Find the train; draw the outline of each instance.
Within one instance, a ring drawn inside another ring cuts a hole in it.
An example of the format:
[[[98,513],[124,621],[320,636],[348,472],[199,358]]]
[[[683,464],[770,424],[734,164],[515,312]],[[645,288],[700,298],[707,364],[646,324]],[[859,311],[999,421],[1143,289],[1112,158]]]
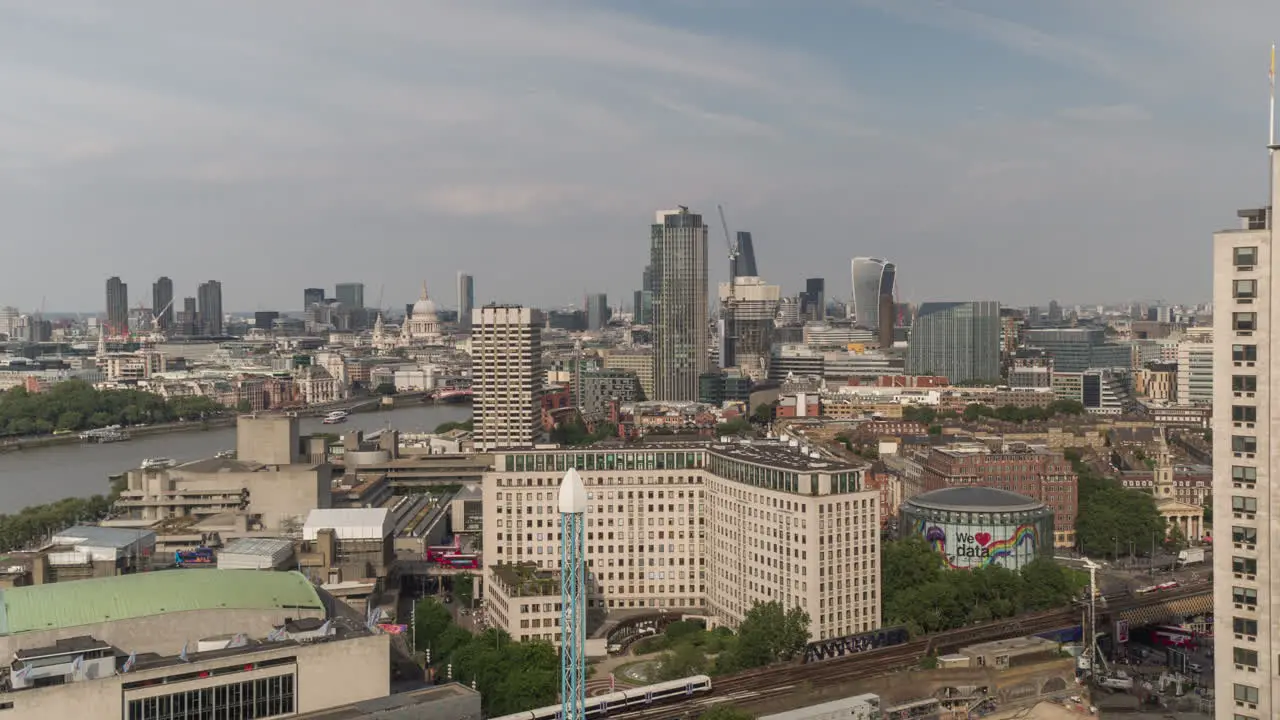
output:
[[[684,700],[709,693],[712,688],[711,677],[704,675],[698,675],[636,688],[623,690],[599,696],[586,698],[584,710],[584,718],[592,719],[605,717],[613,713],[628,713],[654,705]],[[562,708],[559,704],[533,710],[510,714],[492,720],[559,720]]]
[[[200,547],[193,550],[179,550],[174,553],[174,561],[177,566],[182,567],[194,565],[206,565],[215,563],[215,557],[212,549],[207,547]]]

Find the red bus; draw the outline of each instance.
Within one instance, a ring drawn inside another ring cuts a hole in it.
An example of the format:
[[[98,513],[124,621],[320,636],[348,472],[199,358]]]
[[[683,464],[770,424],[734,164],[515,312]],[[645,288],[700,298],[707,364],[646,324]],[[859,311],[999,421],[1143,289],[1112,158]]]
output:
[[[457,554],[460,550],[460,543],[455,540],[454,544],[441,546],[430,546],[426,549],[425,558],[426,562],[443,562],[446,557],[450,555]]]
[[[467,555],[455,554],[445,557],[442,562],[455,569],[479,569],[479,558],[475,555]]]
[[[1150,635],[1154,644],[1166,647],[1192,647],[1195,643],[1194,632],[1188,629],[1175,626],[1157,626],[1150,629]]]

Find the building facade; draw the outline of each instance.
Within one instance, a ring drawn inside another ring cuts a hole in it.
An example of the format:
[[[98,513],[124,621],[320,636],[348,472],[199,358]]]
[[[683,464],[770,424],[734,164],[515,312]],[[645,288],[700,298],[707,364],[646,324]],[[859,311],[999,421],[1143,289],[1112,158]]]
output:
[[[892,297],[895,271],[893,264],[878,258],[859,257],[852,260],[852,286],[854,305],[854,320],[859,327],[867,329],[876,329],[880,327],[880,309],[882,295]],[[888,321],[892,325],[892,317]]]
[[[541,339],[542,314],[536,310],[519,306],[490,305],[473,311],[471,345],[473,383],[474,439],[477,450],[531,447],[541,432],[540,396],[544,382]]]
[[[199,285],[197,293],[199,318],[201,327],[198,332],[203,335],[211,337],[217,337],[223,334],[222,290],[220,281],[211,280]]]
[[[1198,342],[1184,341],[1177,345],[1177,364],[1176,379],[1177,383],[1176,400],[1179,405],[1200,406],[1212,405],[1213,399],[1214,345],[1210,342]]]
[[[921,536],[942,558],[947,568],[968,569],[998,566],[1017,571],[1039,557],[1053,558],[1055,528],[1052,510],[1043,503],[1023,495],[989,487],[954,487],[929,492],[906,500],[901,509],[899,532],[902,537]]]
[[[651,228],[651,266],[653,294],[653,335],[655,354],[655,385],[653,398],[659,400],[694,401],[698,394],[698,376],[707,370],[709,362],[708,289],[707,245],[709,232],[700,215],[681,207],[671,211],[659,211]]]
[[[486,563],[531,563],[548,571],[558,568],[557,487],[566,469],[576,466],[587,489],[586,554],[589,571],[606,609],[664,608],[706,615],[713,623],[735,627],[755,604],[776,601],[787,607],[802,606],[810,615],[810,639],[838,638],[880,627],[879,492],[864,485],[865,466],[850,465],[780,441],[744,445],[719,443],[562,449],[494,454],[494,469],[483,477]]]
[[[110,277],[106,283],[106,335],[122,337],[129,334],[129,325],[128,286],[118,277]]]
[[[1000,328],[999,305],[997,301],[973,301],[969,302],[931,302],[921,304],[913,321],[909,338],[906,371],[908,375],[933,375],[946,377],[953,383],[972,381],[992,381],[1000,378]]]
[[[1214,298],[1213,514],[1220,526],[1214,556],[1215,657],[1222,658],[1215,669],[1215,717],[1254,720],[1275,717],[1280,710],[1280,679],[1275,642],[1280,639],[1280,618],[1276,606],[1277,549],[1269,534],[1276,522],[1280,495],[1270,474],[1277,469],[1270,431],[1280,420],[1280,406],[1271,405],[1271,382],[1280,372],[1280,363],[1270,355],[1276,295],[1270,291],[1276,257],[1272,254],[1274,227],[1269,209],[1241,211],[1242,229],[1217,232],[1213,240]],[[1272,154],[1272,208],[1280,197],[1280,165]]]
[[[587,320],[587,330],[597,332],[603,329],[608,323],[610,319],[610,312],[606,293],[591,293],[586,296],[585,305]]]
[[[153,283],[153,290],[152,310],[156,319],[154,330],[163,332],[172,328],[175,311],[173,305],[174,301],[173,284],[170,278],[162,276]]]
[[[349,282],[347,283],[340,283],[335,286],[335,297],[338,303],[349,309],[361,309],[365,307],[364,302],[364,284],[356,282]]]
[[[457,289],[458,323],[462,328],[470,328],[474,306],[474,280],[472,275],[458,271],[457,276]]]

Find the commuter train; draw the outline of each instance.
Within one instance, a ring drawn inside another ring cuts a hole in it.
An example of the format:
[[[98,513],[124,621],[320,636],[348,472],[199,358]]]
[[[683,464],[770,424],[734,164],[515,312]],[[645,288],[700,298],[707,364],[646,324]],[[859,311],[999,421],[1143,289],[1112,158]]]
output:
[[[710,692],[712,686],[710,676],[699,675],[676,680],[623,690],[599,696],[585,698],[584,717],[591,720],[606,717],[611,714],[622,714],[639,710],[654,705],[683,700]],[[562,709],[559,704],[530,711],[525,711],[504,716],[492,720],[558,720]]]

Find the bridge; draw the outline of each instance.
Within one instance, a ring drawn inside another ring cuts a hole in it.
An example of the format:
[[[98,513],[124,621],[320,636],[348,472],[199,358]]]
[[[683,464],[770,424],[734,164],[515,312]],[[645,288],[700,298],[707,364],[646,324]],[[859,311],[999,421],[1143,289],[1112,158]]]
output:
[[[396,560],[395,565],[399,576],[407,575],[441,577],[451,577],[465,574],[480,575],[483,571],[479,569],[460,569],[434,563],[430,563],[423,560]]]
[[[488,462],[466,457],[425,456],[405,457],[380,463],[362,464],[358,468],[361,473],[385,473],[388,482],[394,489],[403,488],[418,488],[481,481],[484,472],[491,468]]]
[[[736,705],[746,707],[764,702],[790,704],[792,708],[810,704],[815,689],[856,681],[864,681],[918,667],[924,658],[953,652],[970,645],[1050,632],[1078,625],[1080,620],[1079,608],[1064,608],[945,632],[886,647],[858,643],[856,637],[812,643],[810,649],[828,659],[769,666],[715,678],[710,695],[680,703],[645,709],[619,716],[627,720],[668,720],[672,718],[696,718],[712,703],[730,700]],[[1151,623],[1212,610],[1212,581],[1203,581],[1167,591],[1137,596],[1117,596],[1097,605],[1099,626],[1107,619],[1130,619],[1131,625]],[[770,711],[780,711],[776,704]]]

